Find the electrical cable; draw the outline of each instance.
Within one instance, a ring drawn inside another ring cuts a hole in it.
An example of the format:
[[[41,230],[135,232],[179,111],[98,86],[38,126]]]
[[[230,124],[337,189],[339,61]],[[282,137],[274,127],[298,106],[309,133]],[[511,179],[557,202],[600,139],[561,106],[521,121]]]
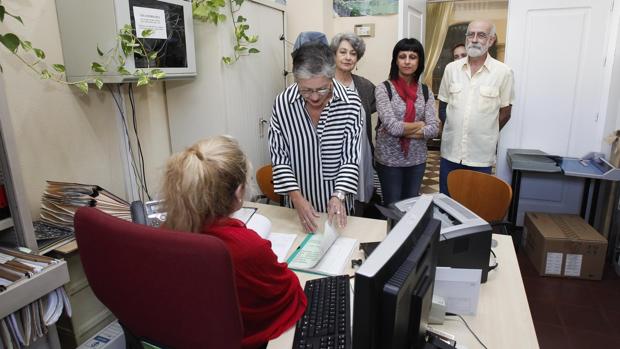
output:
[[[130,83],[128,91],[130,103],[132,111],[132,119],[134,131],[135,136],[138,149],[139,160],[139,164],[141,167],[141,175],[145,193],[150,202],[152,198],[149,192],[147,182],[145,169],[145,165],[143,153],[137,127],[137,123],[135,102],[132,85]]]
[[[470,327],[466,321],[461,315],[449,312],[446,312],[445,315],[448,316],[456,316],[460,318],[463,322],[467,328],[480,344],[481,344],[483,348],[488,349],[486,346],[480,339],[476,334]]]
[[[491,249],[490,251],[493,256],[495,260],[495,264],[489,267],[489,271],[493,270],[497,268],[499,264],[497,261],[497,257],[493,250]]]
[[[108,83],[107,87],[110,92],[120,114],[123,124],[124,132],[127,138],[128,147],[130,158],[130,162],[134,172],[134,176],[138,185],[142,188],[141,193],[143,189],[143,186],[141,182],[141,178],[138,175],[138,170],[135,163],[133,152],[133,148],[131,144],[127,122],[124,111],[119,100],[117,98],[112,88]],[[118,95],[121,96],[121,89],[120,84],[117,87]],[[140,195],[140,199],[143,201],[142,195]]]

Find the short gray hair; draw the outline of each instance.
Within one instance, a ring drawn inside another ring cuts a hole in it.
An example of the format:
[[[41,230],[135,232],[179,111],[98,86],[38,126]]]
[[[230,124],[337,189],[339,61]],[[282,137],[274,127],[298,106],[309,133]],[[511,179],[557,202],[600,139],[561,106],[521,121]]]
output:
[[[293,72],[295,79],[308,79],[323,76],[332,79],[335,75],[335,61],[334,56],[328,46],[322,43],[312,43],[308,44],[304,44],[293,53]]]
[[[330,47],[334,54],[336,54],[341,42],[346,41],[351,45],[356,52],[358,62],[362,58],[365,52],[365,44],[363,40],[357,35],[353,33],[339,33],[334,36],[331,42]]]

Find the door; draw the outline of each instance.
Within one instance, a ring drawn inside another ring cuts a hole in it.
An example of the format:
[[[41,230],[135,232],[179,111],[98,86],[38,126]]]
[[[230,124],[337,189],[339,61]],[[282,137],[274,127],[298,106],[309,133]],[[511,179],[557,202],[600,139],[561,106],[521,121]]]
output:
[[[259,39],[255,47],[261,52],[244,57],[231,65],[223,64],[221,58],[225,56],[231,56],[233,52],[233,26],[229,19],[217,26],[195,21],[195,33],[198,77],[192,81],[167,81],[166,87],[171,145],[174,152],[179,151],[200,139],[212,136],[226,134],[236,138],[254,167],[254,171],[266,163],[270,163],[267,142],[267,130],[273,103],[277,94],[284,90],[285,82],[283,72],[285,67],[284,42],[279,39],[284,32],[284,7],[278,4],[259,1],[244,1],[241,11],[235,14],[246,17],[250,28],[247,34],[258,35]]]
[[[399,3],[399,16],[398,39],[407,38],[415,38],[421,42],[424,46],[425,29],[426,25],[426,0],[401,0]]]
[[[555,155],[580,157],[591,151],[600,151],[603,136],[602,103],[604,92],[604,66],[609,36],[612,0],[521,0],[509,2],[506,47],[506,63],[514,70],[516,102],[512,110],[512,118],[501,133],[498,149],[497,174],[505,180],[510,180],[510,172],[506,162],[506,150],[510,148],[530,148],[539,149]],[[518,223],[522,221],[523,211],[537,211],[578,213],[582,184],[581,180],[568,180],[562,177],[531,176],[523,178]]]

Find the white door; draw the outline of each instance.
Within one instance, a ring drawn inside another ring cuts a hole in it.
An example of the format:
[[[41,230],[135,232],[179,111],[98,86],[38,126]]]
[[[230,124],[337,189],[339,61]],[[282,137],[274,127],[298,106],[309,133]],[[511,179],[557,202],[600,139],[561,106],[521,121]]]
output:
[[[279,39],[284,32],[284,7],[275,3],[271,4],[261,1],[245,1],[236,16],[241,15],[247,18],[250,28],[247,34],[258,35],[259,39],[255,46],[261,52],[243,58],[231,65],[222,64],[221,57],[232,55],[233,39],[233,28],[230,18],[216,26],[195,21],[196,50],[198,77],[192,81],[166,81],[166,89],[172,151],[178,151],[200,139],[215,135],[228,134],[239,140],[242,148],[254,166],[254,171],[263,165],[270,162],[267,141],[267,129],[273,103],[277,94],[286,88],[283,74],[285,67],[284,42]]]
[[[424,46],[425,29],[426,25],[426,0],[401,0],[399,3],[399,16],[398,39],[407,38],[415,38],[421,42]]]
[[[612,0],[519,0],[509,2],[506,47],[506,63],[514,70],[516,102],[512,110],[512,119],[502,131],[498,148],[497,172],[501,178],[510,181],[510,174],[505,157],[507,148],[528,148],[539,149],[555,155],[580,157],[591,151],[600,151],[603,131],[600,120],[603,91],[604,63],[607,50]],[[581,181],[541,176],[532,176],[522,179],[519,224],[525,211],[578,212],[581,192]]]

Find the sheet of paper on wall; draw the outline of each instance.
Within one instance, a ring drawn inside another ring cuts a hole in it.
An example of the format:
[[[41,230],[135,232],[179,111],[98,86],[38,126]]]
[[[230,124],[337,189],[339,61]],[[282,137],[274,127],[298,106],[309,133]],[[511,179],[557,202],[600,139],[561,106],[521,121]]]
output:
[[[477,311],[477,307],[479,298],[481,274],[481,269],[464,269],[444,267],[437,267],[435,277],[434,294],[443,297],[446,301],[446,311],[461,315],[475,315]]]
[[[288,261],[290,269],[293,269],[327,275],[337,275],[342,273],[357,242],[357,240],[340,236],[336,229],[335,229],[325,220],[323,232],[308,235],[301,244],[299,248],[292,254]]]
[[[141,33],[145,30],[150,30],[153,32],[146,38],[153,39],[167,39],[166,22],[166,18],[165,11],[160,9],[156,9],[134,6],[133,9],[133,13],[135,24],[136,33],[138,38],[145,38]]]

